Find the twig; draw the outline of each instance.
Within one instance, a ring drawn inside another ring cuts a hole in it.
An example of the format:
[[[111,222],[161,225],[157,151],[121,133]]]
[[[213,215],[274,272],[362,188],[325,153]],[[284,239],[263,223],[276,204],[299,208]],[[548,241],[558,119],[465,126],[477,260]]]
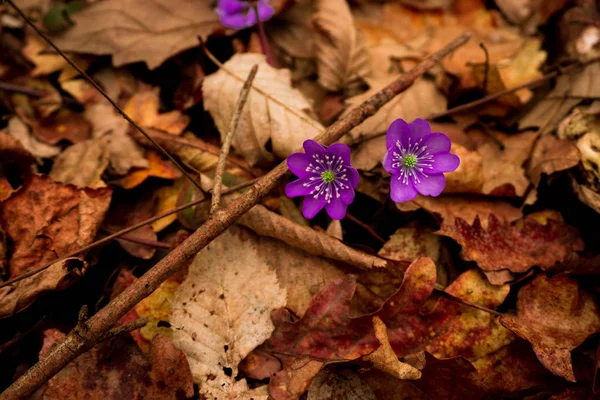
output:
[[[0,90],[15,92],[24,94],[39,98],[44,97],[48,95],[48,93],[34,89],[26,87],[8,83],[4,82],[0,82]]]
[[[222,179],[225,168],[225,164],[229,153],[233,138],[239,122],[243,109],[248,97],[249,91],[258,69],[258,65],[254,65],[251,70],[240,92],[240,94],[235,106],[233,114],[224,140],[220,152],[215,174],[214,186],[213,187],[210,214],[214,213],[219,207],[222,185]]]
[[[209,199],[205,198],[189,202],[175,208],[126,228],[71,252],[23,274],[0,284],[0,288],[11,285],[37,274],[45,270],[55,263],[62,261],[68,258],[76,256],[81,253],[120,237],[130,232],[170,215],[184,210],[188,208],[203,203]],[[249,186],[255,183],[258,180],[256,179],[231,187],[223,191],[224,195],[230,194],[236,191]]]
[[[134,236],[124,234],[120,236],[120,239],[134,243],[153,247],[170,249],[171,247],[169,244],[162,242],[146,239]],[[101,228],[100,230],[108,234],[112,234],[115,233],[105,228]]]
[[[138,319],[122,325],[113,328],[107,332],[100,336],[99,341],[104,341],[106,340],[124,333],[128,333],[140,328],[144,326],[148,323],[148,319],[145,317],[143,317]]]
[[[469,301],[460,298],[448,293],[443,290],[436,289],[440,294],[442,296],[448,299],[467,306],[472,307],[477,309],[488,313],[492,315],[500,317],[504,316],[504,314]]]
[[[375,238],[375,239],[384,244],[386,243],[385,239],[384,239],[379,235],[375,231],[372,227],[364,223],[349,213],[346,213],[346,218],[359,226],[364,229]]]
[[[183,242],[86,322],[88,329],[83,336],[81,332],[72,332],[45,357],[15,381],[0,396],[2,400],[27,398],[76,357],[94,346],[97,342],[97,338],[113,327],[122,316],[138,303],[153,292],[163,282],[208,244],[231,226],[238,219],[254,206],[270,191],[276,186],[279,179],[287,173],[287,163],[283,161],[266,175],[261,178],[241,196],[227,208],[218,210],[198,229]],[[412,70],[405,74],[349,112],[343,119],[339,120],[314,139],[321,143],[328,145],[338,140],[352,129],[374,114],[397,95],[412,85],[415,80],[440,61],[469,40],[471,34],[463,34],[440,50],[424,60]]]
[[[13,0],[4,0],[9,4],[10,4],[25,22],[35,30],[37,34],[41,36],[44,40],[48,44],[57,51],[60,56],[82,76],[119,112],[122,117],[126,120],[149,140],[153,143],[153,145],[163,153],[169,160],[173,162],[176,167],[181,170],[184,175],[200,190],[200,186],[196,179],[184,169],[182,165],[175,160],[168,152],[146,133],[144,129],[135,122],[116,104],[94,80],[68,57],[49,39],[47,35],[38,28],[23,12],[14,2]]]
[[[274,102],[305,122],[322,131],[323,127],[318,122],[311,118],[301,111],[288,105],[266,92],[259,88],[254,83],[251,89],[257,92]],[[205,45],[202,39],[199,36],[198,39],[204,51],[208,58],[222,70],[235,79],[244,83],[244,78],[237,75],[230,70],[215,57],[208,49]]]
[[[484,73],[483,88],[483,92],[485,95],[488,91],[488,78],[490,65],[489,54],[487,48],[483,42],[482,43],[481,41],[480,46],[484,52],[485,56]]]

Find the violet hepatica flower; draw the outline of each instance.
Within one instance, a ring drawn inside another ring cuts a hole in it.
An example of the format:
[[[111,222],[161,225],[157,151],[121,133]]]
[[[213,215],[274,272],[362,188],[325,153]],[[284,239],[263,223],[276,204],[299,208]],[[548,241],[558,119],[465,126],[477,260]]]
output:
[[[315,140],[306,140],[303,144],[306,153],[294,153],[288,157],[287,162],[289,169],[300,178],[286,185],[286,196],[291,197],[304,196],[302,212],[307,219],[311,219],[324,207],[331,218],[338,220],[342,219],[346,213],[347,206],[353,202],[355,195],[354,189],[357,187],[359,178],[357,170],[350,166],[350,149],[346,144],[337,143],[330,146],[326,149]]]
[[[401,119],[397,119],[389,127],[386,137],[386,145],[387,151],[383,160],[383,166],[391,175],[390,194],[393,201],[398,203],[412,200],[419,194],[437,197],[443,190],[445,186],[445,178],[443,173],[454,171],[460,164],[459,157],[450,153],[451,143],[450,139],[443,133],[432,133],[428,122],[422,119],[417,119],[409,124]]]
[[[257,23],[256,14],[250,1],[238,0],[218,0],[217,13],[222,24],[227,27],[235,29],[243,29],[254,25]],[[272,17],[274,13],[274,9],[269,5],[268,0],[258,0],[257,5],[259,18],[262,22]]]

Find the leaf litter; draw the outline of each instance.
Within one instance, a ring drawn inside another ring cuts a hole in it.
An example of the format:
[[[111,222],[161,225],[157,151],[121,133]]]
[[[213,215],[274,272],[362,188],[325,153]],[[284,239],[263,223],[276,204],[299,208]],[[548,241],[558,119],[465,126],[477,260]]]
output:
[[[247,187],[353,109],[460,34],[469,31],[472,38],[340,140],[351,150],[339,168],[292,155],[293,171],[312,168],[321,187],[335,191],[343,168],[356,168],[360,177],[345,214],[333,220],[324,212],[306,219],[301,202],[284,194],[296,177],[288,176],[228,229],[175,272],[119,319],[118,330],[44,380],[33,398],[97,398],[332,399],[594,398],[598,390],[596,367],[599,336],[600,112],[598,2],[445,0],[412,1],[259,0],[265,20],[255,25],[243,0],[157,2],[125,1],[14,1],[34,22],[138,124],[192,174],[204,191],[199,191],[63,58],[21,20],[9,1],[0,6],[0,92],[0,338],[1,392],[47,357],[71,329],[84,329],[81,306],[109,312],[154,271],[152,266],[181,250],[181,243],[210,218],[209,205],[220,148],[236,111],[240,118],[221,183],[235,192],[224,191],[217,217],[239,203],[242,196],[262,196]],[[444,191],[438,196],[421,195],[397,204],[390,199],[391,182],[401,176],[418,177],[422,154],[402,142],[394,159],[405,172],[390,175],[384,167],[387,129],[399,118],[409,122],[427,118],[431,131],[410,131],[411,138],[445,134],[451,144],[439,151],[460,157],[459,167],[444,176]],[[254,64],[259,68],[246,103],[236,110],[240,89]],[[94,242],[138,223],[146,223],[111,242]],[[168,215],[163,214],[192,200],[209,200]],[[333,150],[334,156],[346,157],[345,150]],[[227,9],[227,27],[219,21]]]

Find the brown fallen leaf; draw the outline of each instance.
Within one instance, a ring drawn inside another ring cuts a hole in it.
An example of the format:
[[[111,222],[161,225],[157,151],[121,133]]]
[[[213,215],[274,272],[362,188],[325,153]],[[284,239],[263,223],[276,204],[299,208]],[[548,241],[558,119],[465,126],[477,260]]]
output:
[[[165,113],[159,113],[160,100],[159,99],[159,88],[142,88],[130,98],[124,108],[124,112],[133,120],[141,126],[153,128],[162,131],[175,135],[180,135],[189,123],[190,119],[187,115],[181,113],[181,111],[175,110]]]
[[[322,86],[330,91],[336,92],[346,88],[349,83],[356,79],[368,77],[370,70],[370,62],[365,44],[354,24],[353,17],[348,4],[345,0],[318,0],[315,5],[316,11],[312,18],[312,25],[315,30],[315,44],[317,64],[318,81]]]
[[[571,351],[585,340],[589,335],[600,331],[600,318],[597,305],[593,297],[579,286],[578,282],[563,274],[549,278],[544,274],[540,274],[531,282],[519,291],[517,303],[517,316],[503,316],[500,320],[504,326],[531,343],[538,359],[549,371],[571,382],[576,382],[571,361]]]
[[[457,218],[454,224],[450,223],[443,223],[438,233],[452,238],[462,245],[461,257],[468,261],[475,261],[483,271],[498,271],[504,269],[517,273],[523,273],[535,265],[545,270],[553,266],[556,262],[561,261],[572,251],[583,250],[584,243],[578,234],[577,229],[567,225],[558,218],[548,219],[544,224],[535,220],[535,215],[528,216],[513,225],[506,221],[499,220],[495,215],[491,214],[488,220],[487,229],[482,226],[478,216],[471,226],[461,218]]]
[[[580,185],[575,182],[572,183],[575,192],[580,201],[581,201],[600,214],[600,194],[589,188],[583,185]]]
[[[377,254],[383,258],[398,261],[411,262],[420,257],[429,257],[436,265],[440,257],[441,247],[441,241],[438,235],[433,234],[425,229],[416,227],[401,227],[392,234],[389,239],[382,247]]]
[[[571,140],[562,140],[550,135],[544,135],[538,139],[533,149],[527,168],[529,177],[536,186],[541,178],[542,174],[550,175],[558,171],[569,169],[575,166],[579,163],[581,156],[577,147]]]
[[[66,185],[56,182],[43,175],[32,175],[18,190],[0,204],[0,222],[6,234],[13,242],[12,256],[10,262],[10,274],[13,278],[92,242],[109,206],[112,190],[108,188],[92,189],[88,188],[80,189],[72,185]]]
[[[259,254],[256,245],[241,238],[231,228],[197,254],[190,267],[188,276],[178,288],[173,301],[171,323],[174,329],[173,336],[174,343],[185,353],[189,361],[194,381],[200,385],[200,394],[217,398],[246,398],[256,391],[249,389],[245,379],[237,380],[238,364],[247,354],[270,336],[274,328],[269,316],[272,309],[285,306],[286,293],[278,284],[276,274]]]
[[[66,140],[72,143],[78,143],[90,138],[90,123],[79,113],[74,112],[68,109],[62,109],[48,117],[31,123],[32,131],[33,135],[44,142],[55,145],[61,141]]]
[[[20,141],[14,137],[0,130],[0,165],[9,170],[15,171],[19,174],[27,175],[28,173],[33,171],[32,166],[35,160],[32,154],[24,148]]]
[[[405,203],[397,203],[396,206],[400,211],[413,211],[417,209],[422,208],[429,212],[440,216],[443,223],[451,225],[458,218],[464,219],[468,224],[473,224],[478,216],[483,227],[486,228],[489,216],[493,214],[503,220],[511,222],[520,219],[522,215],[521,211],[509,203],[504,201],[481,197],[450,195],[443,195],[436,198],[425,196],[418,196],[415,200]]]
[[[570,3],[566,0],[552,0],[548,1],[538,0],[496,0],[496,4],[507,18],[512,22],[523,26],[527,32],[532,33],[538,26],[546,23],[549,17]]]
[[[358,400],[378,400],[373,392],[359,376],[354,372],[350,370],[344,370],[334,373],[323,369],[315,378],[308,389],[307,400],[320,400],[335,399]]]
[[[51,145],[41,141],[34,137],[25,123],[17,116],[10,118],[6,132],[9,135],[16,139],[24,149],[36,157],[43,158],[50,158],[55,156],[60,153],[61,149],[60,147]]]
[[[113,56],[113,65],[118,66],[143,60],[153,70],[170,57],[186,49],[197,46],[197,36],[205,38],[219,26],[218,18],[209,1],[193,1],[177,0],[171,3],[166,13],[161,1],[129,0],[125,2],[118,0],[95,2],[72,16],[74,27],[53,39],[58,47],[65,51]],[[140,17],[144,23],[140,24]]]
[[[72,184],[81,187],[88,187],[95,188],[105,186],[101,178],[102,174],[109,164],[108,142],[108,138],[104,137],[94,139],[90,139],[73,145],[69,147],[58,156],[55,160],[49,175],[53,180],[68,184]]]
[[[266,63],[265,56],[258,54],[248,53],[235,55],[224,64],[224,68],[206,77],[203,83],[204,106],[211,114],[222,137],[226,134],[233,111],[243,84],[253,66],[258,64],[258,71],[252,86],[256,89],[250,91],[247,103],[242,112],[240,121],[232,143],[234,147],[250,165],[274,161],[274,155],[283,158],[300,149],[304,140],[313,138],[324,129],[321,125],[310,117],[311,106],[301,93],[292,87],[289,70],[275,69]],[[270,141],[273,154],[264,147]],[[295,111],[291,112],[282,106],[281,102]],[[227,71],[235,75],[237,79],[232,78]],[[287,128],[294,126],[293,131]]]
[[[152,177],[174,180],[182,175],[181,171],[176,168],[171,162],[172,161],[164,160],[155,150],[146,150],[146,158],[148,162],[148,168],[144,168],[132,171],[129,174],[122,178],[113,182],[125,189],[131,189],[136,187],[143,183],[147,178]]]
[[[146,356],[139,350],[132,339],[124,335],[105,341],[77,358],[47,382],[44,392],[44,399],[60,399],[69,398],[79,400],[87,399],[134,398],[141,398],[154,400],[165,399],[182,399],[191,398],[194,393],[192,378],[185,355],[165,337],[157,337],[152,342],[150,354]],[[52,329],[44,332],[45,338],[40,357],[44,356],[66,336]]]

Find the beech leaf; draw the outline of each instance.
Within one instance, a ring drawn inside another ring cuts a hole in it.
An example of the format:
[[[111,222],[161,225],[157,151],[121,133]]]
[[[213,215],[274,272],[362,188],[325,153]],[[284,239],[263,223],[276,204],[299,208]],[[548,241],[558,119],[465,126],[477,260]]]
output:
[[[195,383],[200,384],[201,394],[219,399],[244,397],[249,390],[245,380],[236,380],[239,363],[246,355],[270,336],[274,328],[270,318],[270,310],[285,306],[286,293],[278,284],[276,274],[265,262],[252,242],[242,239],[235,229],[230,229],[212,242],[198,254],[190,266],[188,276],[179,287],[173,299],[171,323],[174,328],[173,341],[187,356]]]
[[[298,90],[292,88],[289,70],[273,68],[267,64],[264,55],[248,53],[234,55],[223,67],[239,78],[234,80],[224,68],[205,78],[202,88],[205,109],[209,111],[222,137],[226,134],[242,85],[254,65],[258,65],[258,71],[253,83],[253,88],[258,88],[260,92],[255,89],[250,91],[247,102],[242,112],[238,127],[233,139],[233,147],[252,165],[262,162],[270,162],[274,160],[273,155],[284,158],[300,149],[304,140],[313,138],[324,129],[321,125],[310,118],[311,105]],[[269,141],[271,145],[273,154],[265,148]],[[295,109],[292,113],[288,108]]]
[[[55,44],[64,51],[102,55],[113,55],[113,65],[118,66],[144,60],[150,69],[154,69],[170,57],[184,50],[197,46],[199,36],[206,38],[219,24],[217,14],[210,7],[211,2],[203,0],[196,1],[176,0],[170,2],[167,13],[164,3],[159,0],[107,0],[95,2],[72,16],[74,27],[54,39]]]

